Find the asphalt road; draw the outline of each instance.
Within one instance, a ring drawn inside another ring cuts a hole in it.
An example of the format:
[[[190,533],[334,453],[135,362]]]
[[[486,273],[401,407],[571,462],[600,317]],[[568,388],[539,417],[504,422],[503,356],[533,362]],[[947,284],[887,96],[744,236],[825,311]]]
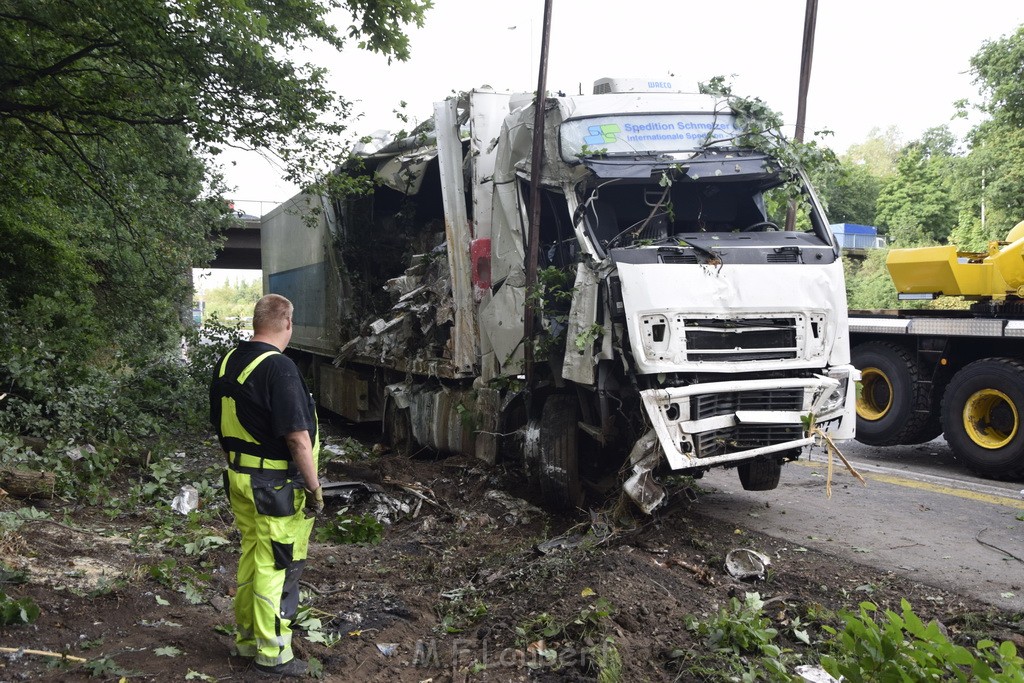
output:
[[[794,554],[808,547],[907,577],[1010,610],[1024,612],[1024,481],[1001,482],[976,478],[956,462],[942,438],[919,446],[878,448],[850,441],[840,446],[843,452],[868,483],[862,486],[836,459],[832,481],[832,496],[826,497],[827,457],[818,451],[784,467],[778,489],[766,492],[744,492],[734,470],[711,471],[698,483],[709,493],[699,499],[703,513],[785,540]],[[787,561],[782,552],[774,562]]]

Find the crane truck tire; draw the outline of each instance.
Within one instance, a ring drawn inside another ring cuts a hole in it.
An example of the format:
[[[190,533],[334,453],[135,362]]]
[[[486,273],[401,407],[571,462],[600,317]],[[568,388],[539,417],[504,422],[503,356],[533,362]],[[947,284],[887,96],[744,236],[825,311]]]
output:
[[[575,395],[565,394],[552,394],[544,402],[540,423],[540,489],[545,504],[553,510],[575,510],[583,505],[583,492],[579,474],[578,437],[579,405]]]
[[[862,372],[856,401],[857,423],[856,439],[863,443],[876,446],[923,443],[937,437],[942,431],[940,422],[930,409],[931,400],[929,386],[918,384],[920,370],[915,358],[906,348],[894,343],[874,341],[858,345],[852,349],[852,364]]]
[[[942,401],[942,420],[946,439],[955,456],[980,475],[997,479],[1016,479],[1024,475],[1024,362],[1008,358],[992,358],[975,361],[962,368],[950,381]]]

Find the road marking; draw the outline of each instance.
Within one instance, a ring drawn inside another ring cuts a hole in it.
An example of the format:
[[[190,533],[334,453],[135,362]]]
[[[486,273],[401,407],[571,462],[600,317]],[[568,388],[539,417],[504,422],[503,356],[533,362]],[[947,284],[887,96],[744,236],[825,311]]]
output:
[[[863,464],[853,463],[855,467],[865,478],[900,486],[928,491],[1001,506],[1024,510],[1024,500],[1017,500],[1011,497],[958,488],[951,486],[886,474],[865,468]],[[797,464],[814,469],[827,469],[827,463],[801,460],[797,460],[792,464]],[[837,462],[836,471],[843,470],[842,464]]]

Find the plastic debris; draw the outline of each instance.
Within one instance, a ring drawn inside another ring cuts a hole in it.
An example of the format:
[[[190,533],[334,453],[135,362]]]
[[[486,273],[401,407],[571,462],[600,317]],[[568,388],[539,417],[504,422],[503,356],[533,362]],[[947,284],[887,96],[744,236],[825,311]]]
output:
[[[837,680],[821,667],[816,665],[801,665],[795,668],[796,674],[804,681],[808,683],[840,683],[845,679],[841,677]]]
[[[86,444],[85,446],[78,447],[72,446],[65,450],[65,456],[73,461],[77,461],[83,458],[86,453],[93,454],[97,453],[95,447],[90,444]]]
[[[394,655],[397,651],[398,647],[398,643],[376,643],[376,647],[381,654],[386,657],[390,657]]]
[[[413,505],[409,502],[399,497],[390,496],[384,493],[375,493],[369,499],[369,503],[373,506],[370,513],[377,521],[387,526],[413,512]]]
[[[771,563],[770,557],[751,549],[739,548],[729,551],[726,557],[725,564],[727,572],[733,577],[741,580],[751,578],[764,579],[766,570]]]
[[[190,485],[184,485],[178,494],[173,500],[171,505],[172,509],[181,514],[186,515],[190,512],[198,507],[199,497],[197,489]]]

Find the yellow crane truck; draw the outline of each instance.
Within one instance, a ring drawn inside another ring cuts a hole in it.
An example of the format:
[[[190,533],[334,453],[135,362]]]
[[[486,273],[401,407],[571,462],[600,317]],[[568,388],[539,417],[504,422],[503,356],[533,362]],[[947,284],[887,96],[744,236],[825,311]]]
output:
[[[961,296],[971,304],[967,310],[851,311],[849,322],[853,363],[862,376],[857,396],[857,440],[876,446],[923,443],[943,434],[956,458],[982,476],[1008,480],[1024,478],[1024,250],[1024,221],[1010,230],[1005,241],[990,243],[987,253],[962,252],[953,245],[891,250],[886,263],[900,299],[932,299],[941,296]]]

